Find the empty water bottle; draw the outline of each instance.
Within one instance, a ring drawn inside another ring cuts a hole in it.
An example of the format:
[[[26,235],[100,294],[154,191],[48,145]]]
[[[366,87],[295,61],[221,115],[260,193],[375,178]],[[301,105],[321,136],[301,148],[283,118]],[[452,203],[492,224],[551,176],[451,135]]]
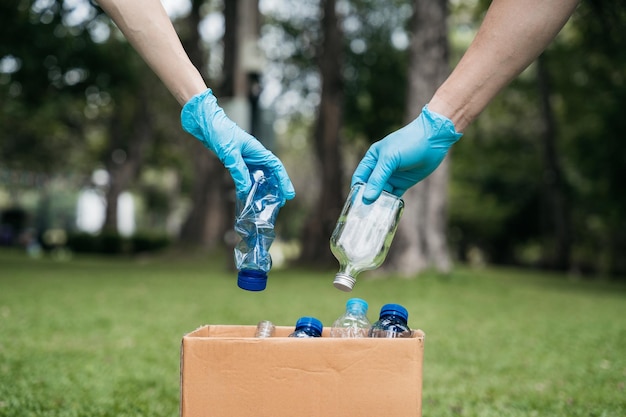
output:
[[[298,319],[296,323],[295,330],[288,336],[291,337],[303,338],[316,337],[321,337],[323,328],[322,322],[316,318],[310,317],[305,316]]]
[[[381,338],[404,338],[411,337],[412,332],[408,325],[408,311],[402,306],[398,304],[384,304],[380,311],[379,320],[372,325],[369,335],[370,337]]]
[[[337,288],[347,292],[351,291],[356,281],[356,276],[362,271],[374,269],[381,265],[385,259],[397,228],[404,206],[403,199],[384,191],[377,200],[370,204],[364,204],[363,199],[365,184],[357,182],[350,191],[330,240],[331,251],[340,263],[340,271],[336,274],[333,285]]]
[[[275,330],[275,326],[271,321],[263,320],[258,323],[256,328],[255,337],[260,338],[265,338],[274,336]]]
[[[330,330],[330,337],[349,338],[368,337],[371,323],[367,317],[368,304],[364,300],[357,298],[352,298],[347,301],[345,313],[336,320]]]
[[[272,262],[269,250],[275,236],[274,226],[279,209],[285,202],[279,186],[277,178],[261,168],[255,167],[249,167],[252,184],[252,188],[245,199],[237,199],[236,208],[235,230],[242,240],[236,246],[234,252],[236,266],[238,270],[238,286],[243,289],[251,291],[261,291],[266,288],[267,274],[271,268]]]

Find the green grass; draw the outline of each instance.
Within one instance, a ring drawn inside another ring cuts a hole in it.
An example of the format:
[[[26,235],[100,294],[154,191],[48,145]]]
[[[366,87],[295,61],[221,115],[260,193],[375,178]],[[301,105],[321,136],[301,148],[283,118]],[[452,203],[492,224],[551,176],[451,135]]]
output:
[[[178,416],[179,391],[179,352],[182,335],[204,324],[255,324],[263,318],[289,327],[302,315],[315,315],[327,325],[342,312],[346,299],[355,295],[370,302],[370,319],[374,319],[382,303],[397,302],[408,307],[410,325],[427,332],[423,392],[423,416],[428,417],[463,416],[583,416],[622,417],[626,415],[626,286],[602,282],[573,281],[562,276],[501,269],[470,270],[461,268],[447,277],[429,274],[414,280],[367,278],[372,275],[364,272],[351,295],[332,288],[333,270],[324,273],[291,269],[272,272],[266,292],[249,293],[237,288],[233,272],[227,271],[228,256],[205,259],[164,255],[146,259],[78,258],[64,262],[47,259],[32,260],[15,251],[0,251],[0,416]]]

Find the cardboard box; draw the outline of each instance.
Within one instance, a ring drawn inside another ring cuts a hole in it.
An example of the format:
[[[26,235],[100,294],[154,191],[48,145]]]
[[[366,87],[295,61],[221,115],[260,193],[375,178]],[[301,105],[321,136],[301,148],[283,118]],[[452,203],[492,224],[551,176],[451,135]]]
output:
[[[300,339],[286,337],[293,331],[293,327],[277,326],[276,337],[261,339],[254,337],[256,326],[209,325],[200,328],[183,337],[181,349],[181,394],[180,417],[417,417],[421,417],[424,334],[421,330],[414,330],[412,339],[378,339],[372,338],[350,339],[330,338],[326,327],[322,338]]]

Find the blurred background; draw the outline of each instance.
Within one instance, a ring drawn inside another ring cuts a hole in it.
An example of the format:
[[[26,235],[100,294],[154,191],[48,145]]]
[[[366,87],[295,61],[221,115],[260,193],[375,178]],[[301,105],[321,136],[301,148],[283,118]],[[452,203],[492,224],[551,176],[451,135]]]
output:
[[[0,246],[21,248],[34,257],[49,256],[64,259],[85,252],[126,256],[183,247],[208,252],[233,247],[234,189],[231,178],[215,156],[180,127],[180,107],[95,3],[84,0],[20,0],[0,3]],[[348,191],[351,174],[369,145],[414,119],[467,48],[490,2],[479,0],[332,0],[303,2],[296,0],[163,0],[184,45],[229,116],[282,158],[298,194],[282,208],[277,227],[278,239],[272,248],[276,265],[336,266],[328,241]],[[626,4],[585,0],[551,46],[498,97],[466,132],[437,172],[405,194],[406,209],[384,268],[411,278],[426,270],[449,272],[455,264],[516,266],[564,271],[576,275],[626,278],[626,193],[622,192],[626,169],[626,36]]]

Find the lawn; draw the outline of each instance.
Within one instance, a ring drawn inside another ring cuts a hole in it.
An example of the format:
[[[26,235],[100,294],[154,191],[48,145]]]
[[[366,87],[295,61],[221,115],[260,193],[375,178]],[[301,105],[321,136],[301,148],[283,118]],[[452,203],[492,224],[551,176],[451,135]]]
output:
[[[370,319],[375,319],[382,303],[393,302],[403,304],[409,310],[409,324],[426,332],[423,402],[423,417],[468,416],[583,416],[626,417],[626,286],[602,281],[591,281],[517,270],[460,268],[446,277],[429,273],[414,280],[370,278],[372,274],[363,273],[351,294],[342,293],[332,286],[333,270],[325,272],[290,269],[272,271],[266,292],[250,293],[237,288],[233,272],[226,269],[230,257],[160,256],[137,259],[77,257],[71,260],[30,259],[17,251],[0,251],[0,416],[116,416],[178,416],[179,395],[179,352],[182,335],[204,324],[255,324],[264,318],[289,327],[302,315],[314,315],[328,325],[343,312],[345,302],[351,295],[363,298],[370,303]]]

